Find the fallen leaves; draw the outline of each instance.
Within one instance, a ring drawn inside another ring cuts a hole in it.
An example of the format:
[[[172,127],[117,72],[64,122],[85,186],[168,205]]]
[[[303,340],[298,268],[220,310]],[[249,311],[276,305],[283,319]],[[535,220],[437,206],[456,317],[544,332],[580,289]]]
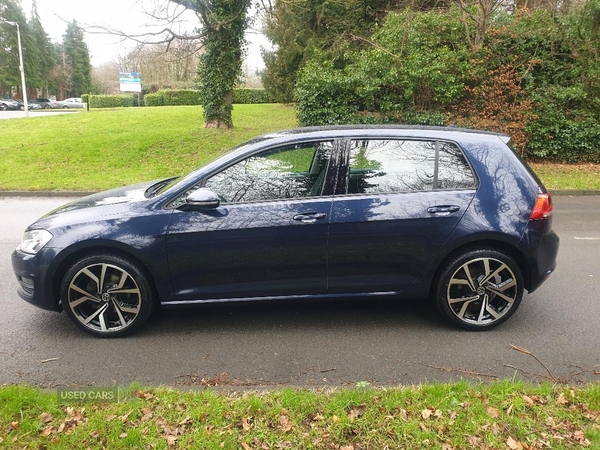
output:
[[[206,397],[196,391],[191,398],[181,393],[142,389],[135,391],[128,402],[118,404],[56,409],[42,412],[36,409],[34,417],[26,419],[17,415],[0,425],[0,442],[9,448],[25,447],[42,448],[57,443],[65,445],[74,439],[85,448],[110,448],[116,445],[114,441],[126,439],[140,448],[189,448],[192,442],[205,442],[208,448],[237,448],[245,450],[316,448],[335,450],[365,450],[371,448],[439,448],[446,450],[465,448],[483,449],[494,448],[509,450],[538,450],[552,447],[569,449],[593,447],[595,443],[592,438],[600,427],[600,411],[586,390],[562,386],[546,389],[517,388],[500,393],[479,385],[478,390],[457,388],[447,394],[439,395],[438,386],[426,393],[416,391],[406,396],[393,390],[376,392],[364,391],[353,397],[353,392],[344,391],[344,401],[335,400],[336,393],[301,393],[312,398],[295,401],[293,392],[286,397],[285,406],[269,393],[252,394],[212,394]],[[69,441],[64,435],[72,435]]]
[[[494,407],[490,406],[488,406],[486,410],[487,414],[491,417],[495,419],[499,418],[500,414],[498,409]]]
[[[88,419],[84,417],[85,408],[75,410],[73,407],[66,407],[63,411],[68,415],[57,428],[53,425],[47,425],[39,431],[40,436],[48,436],[56,434],[69,434],[76,428],[86,423]],[[49,423],[53,420],[52,415],[48,413],[42,413],[39,418],[43,424]]]

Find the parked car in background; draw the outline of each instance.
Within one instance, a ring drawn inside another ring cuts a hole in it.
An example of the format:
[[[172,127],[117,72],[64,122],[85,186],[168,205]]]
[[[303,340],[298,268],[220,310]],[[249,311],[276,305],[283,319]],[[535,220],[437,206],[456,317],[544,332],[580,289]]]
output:
[[[0,99],[0,110],[19,110],[21,105],[18,101],[11,99]]]
[[[57,107],[60,108],[64,109],[73,108],[83,108],[84,104],[81,98],[68,98],[60,102],[59,100],[57,103]]]
[[[28,109],[31,110],[33,109],[34,110],[42,109],[41,105],[40,105],[36,103],[32,103],[28,101]],[[24,111],[25,107],[23,102],[19,101],[19,110]]]
[[[552,231],[552,198],[535,175],[510,148],[507,135],[452,128],[384,126],[339,126],[287,130],[258,137],[182,178],[167,178],[98,193],[58,208],[29,226],[11,258],[20,297],[38,307],[65,312],[82,330],[99,337],[118,337],[138,329],[158,307],[177,307],[216,302],[262,300],[342,299],[355,297],[405,299],[431,298],[443,316],[460,328],[483,331],[505,322],[517,309],[525,291],[534,292],[555,269],[560,238]]]
[[[46,109],[57,108],[58,106],[57,102],[49,99],[43,98],[35,98],[30,101],[30,103],[40,105],[41,108]]]

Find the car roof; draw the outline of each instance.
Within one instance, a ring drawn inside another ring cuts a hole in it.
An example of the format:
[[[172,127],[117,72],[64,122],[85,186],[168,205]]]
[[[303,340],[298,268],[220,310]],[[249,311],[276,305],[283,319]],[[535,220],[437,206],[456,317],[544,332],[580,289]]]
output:
[[[271,140],[284,140],[288,138],[308,138],[317,137],[321,138],[366,137],[375,137],[379,136],[400,137],[431,138],[454,140],[469,139],[467,140],[477,139],[488,140],[492,138],[498,138],[507,143],[511,138],[506,134],[482,130],[461,128],[453,126],[431,126],[395,124],[391,125],[379,125],[359,124],[357,125],[339,125],[308,127],[302,127],[278,131],[262,135],[252,141],[257,142]]]

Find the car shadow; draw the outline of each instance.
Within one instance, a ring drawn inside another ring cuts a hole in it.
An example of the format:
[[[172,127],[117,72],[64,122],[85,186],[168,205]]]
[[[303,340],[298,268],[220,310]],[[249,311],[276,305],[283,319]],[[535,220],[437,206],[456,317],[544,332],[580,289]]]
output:
[[[288,328],[297,331],[332,330],[359,327],[395,327],[416,328],[429,327],[441,329],[452,329],[439,315],[432,304],[426,300],[416,301],[383,300],[366,297],[359,299],[270,301],[209,304],[176,309],[163,308],[156,312],[141,331],[143,333],[172,335],[179,333],[188,334],[200,331],[207,332],[246,331],[279,328]]]

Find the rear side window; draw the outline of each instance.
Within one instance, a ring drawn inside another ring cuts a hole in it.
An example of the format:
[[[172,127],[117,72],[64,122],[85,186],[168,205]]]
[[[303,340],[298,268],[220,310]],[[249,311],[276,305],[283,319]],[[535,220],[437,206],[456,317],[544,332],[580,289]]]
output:
[[[455,144],[436,141],[398,140],[387,140],[371,139],[351,142],[348,176],[348,194],[369,193],[388,193],[446,189],[455,189],[474,188],[476,183],[472,172],[460,149]]]

